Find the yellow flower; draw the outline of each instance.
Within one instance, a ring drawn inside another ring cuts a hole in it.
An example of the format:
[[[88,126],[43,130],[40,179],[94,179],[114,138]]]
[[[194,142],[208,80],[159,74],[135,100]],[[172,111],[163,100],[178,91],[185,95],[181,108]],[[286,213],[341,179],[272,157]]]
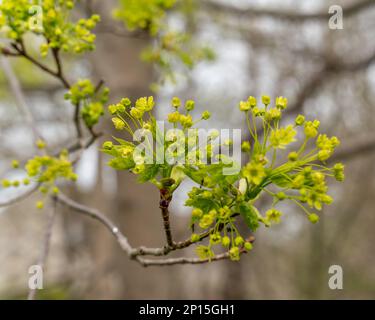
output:
[[[195,105],[195,102],[192,100],[187,100],[185,104],[185,109],[189,112],[193,110]]]
[[[240,260],[240,252],[238,247],[232,247],[229,251],[229,256],[232,261],[236,261]]]
[[[266,175],[264,168],[261,164],[253,162],[249,162],[243,169],[243,176],[251,183],[258,185],[262,182],[263,179]]]
[[[250,110],[251,106],[249,102],[245,101],[241,101],[239,104],[239,108],[241,111],[245,111],[245,112],[249,110]]]
[[[115,118],[112,118],[112,121],[115,127],[115,129],[119,130],[123,130],[125,128],[125,124],[123,120],[117,117],[113,117]]]
[[[191,115],[180,115],[179,120],[181,124],[184,128],[189,128],[193,125],[193,121]]]
[[[201,260],[211,259],[211,258],[215,256],[212,250],[207,246],[199,245],[196,249],[196,253]]]
[[[249,96],[248,99],[248,103],[250,104],[251,108],[253,108],[257,105],[257,101],[255,97],[251,96]]]
[[[211,113],[208,111],[204,111],[202,114],[202,118],[203,120],[207,120],[211,117]]]
[[[181,114],[177,111],[174,112],[169,114],[168,115],[168,121],[171,123],[175,123],[179,122]]]
[[[266,220],[270,223],[279,223],[281,220],[282,212],[273,208],[266,212]]]
[[[250,142],[248,141],[244,141],[241,146],[241,150],[244,152],[249,152],[251,149]]]
[[[266,105],[266,106],[270,104],[271,100],[271,98],[269,96],[265,95],[263,95],[262,98],[262,103]]]
[[[277,108],[282,110],[286,109],[288,101],[288,99],[284,97],[281,96],[276,98],[276,106]]]
[[[198,208],[194,208],[192,211],[192,217],[195,218],[199,218],[203,215],[203,211],[202,210]]]
[[[138,108],[132,108],[130,111],[130,115],[135,118],[137,119],[141,119],[143,116],[143,110],[142,110]]]
[[[230,243],[231,242],[229,237],[227,236],[223,236],[221,242],[223,247],[227,247],[225,248],[229,247]]]
[[[295,141],[295,138],[294,138],[297,133],[295,129],[294,129],[292,125],[288,125],[287,127],[278,129],[272,131],[270,138],[270,142],[273,147],[276,148],[285,149],[285,146],[289,144],[290,143]]]
[[[178,108],[181,106],[181,100],[177,97],[173,97],[172,100],[172,106],[177,109]]]

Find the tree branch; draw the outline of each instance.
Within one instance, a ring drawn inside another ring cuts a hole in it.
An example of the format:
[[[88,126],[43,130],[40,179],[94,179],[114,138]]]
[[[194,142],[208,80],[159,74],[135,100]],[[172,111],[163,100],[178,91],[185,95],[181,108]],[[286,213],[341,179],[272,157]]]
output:
[[[303,108],[304,102],[314,94],[319,88],[323,86],[325,82],[324,79],[327,79],[334,74],[339,74],[349,72],[354,72],[362,70],[368,68],[371,64],[375,62],[375,52],[365,59],[352,63],[345,63],[329,61],[325,64],[321,71],[316,74],[307,81],[300,92],[297,96],[296,101],[286,110],[285,114],[294,114],[298,112]]]
[[[0,207],[5,207],[10,206],[23,200],[24,200],[34,193],[36,191],[37,191],[40,185],[40,183],[38,183],[30,189],[18,196],[14,197],[14,198],[4,202],[0,202]]]
[[[28,125],[32,131],[34,136],[34,140],[40,139],[41,137],[36,125],[35,120],[28,106],[27,105],[25,97],[23,93],[19,82],[7,58],[3,56],[0,56],[0,62],[6,78],[7,78],[10,88],[15,97],[16,103],[22,114],[24,114],[26,121]]]
[[[172,196],[166,189],[162,189],[161,191],[160,189],[160,199],[159,206],[161,210],[164,226],[165,233],[167,241],[168,246],[173,247],[175,246],[174,242],[172,239],[172,235],[170,226],[169,215],[169,207]]]
[[[111,220],[99,210],[87,207],[67,197],[67,196],[61,193],[53,197],[57,202],[71,209],[97,220],[107,228],[116,239],[123,251],[132,259],[138,262],[143,266],[157,266],[181,264],[199,264],[211,261],[217,261],[227,259],[229,258],[229,253],[218,254],[210,259],[186,258],[188,257],[159,259],[157,260],[143,258],[142,255],[163,256],[167,255],[170,252],[180,248],[175,245],[171,246],[167,246],[160,248],[148,248],[144,247],[134,248],[130,245],[127,238]],[[185,241],[185,245],[191,245],[191,242]],[[246,252],[243,248],[240,251],[241,254]],[[206,237],[206,232],[201,236]],[[253,237],[251,241],[255,241]]]

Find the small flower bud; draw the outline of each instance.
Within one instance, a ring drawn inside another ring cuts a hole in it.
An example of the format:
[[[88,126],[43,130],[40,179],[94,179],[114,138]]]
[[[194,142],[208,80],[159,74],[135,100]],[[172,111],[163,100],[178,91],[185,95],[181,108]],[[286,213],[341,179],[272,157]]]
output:
[[[316,223],[319,221],[319,216],[317,214],[311,213],[313,214],[309,214],[308,218],[310,221],[311,222],[315,224]]]
[[[192,211],[192,217],[195,218],[199,218],[203,215],[203,211],[202,210],[198,208],[194,208]]]
[[[244,152],[249,152],[251,150],[251,146],[249,141],[244,141],[241,146],[241,150]]]
[[[248,103],[250,104],[251,108],[253,108],[257,105],[257,101],[255,97],[251,96],[249,96],[248,99]]]
[[[112,118],[112,121],[115,127],[115,129],[119,130],[123,130],[125,128],[125,124],[123,120],[117,117],[113,117],[115,118]]]
[[[203,120],[207,120],[211,117],[211,113],[208,111],[204,111],[202,114],[202,118]]]
[[[281,96],[276,98],[276,106],[277,108],[282,110],[286,109],[288,101],[287,98]]]
[[[262,98],[262,103],[267,106],[270,104],[271,100],[271,98],[269,96],[265,95],[263,95]]]
[[[244,239],[240,236],[238,236],[236,237],[234,242],[236,246],[242,246],[244,242]]]
[[[192,243],[197,242],[200,240],[200,236],[198,234],[194,234],[194,232],[191,236],[191,242],[194,242]]]
[[[36,204],[36,208],[39,209],[43,209],[44,207],[44,202],[42,201],[37,201]]]
[[[229,247],[230,243],[231,242],[229,237],[228,236],[224,236],[223,238],[222,236],[221,242],[223,247],[227,247],[225,248]]]
[[[288,160],[292,162],[297,161],[298,157],[298,153],[294,151],[292,153],[291,151],[288,155]]]
[[[104,142],[102,147],[104,148],[102,149],[111,150],[113,147],[113,143],[110,141],[106,141],[107,142]]]
[[[250,110],[251,106],[249,102],[246,101],[242,101],[239,103],[239,107],[240,111],[244,111],[245,112],[249,110]]]
[[[298,126],[299,126],[303,125],[305,121],[305,117],[302,115],[298,115],[295,120],[295,124]]]
[[[46,146],[46,144],[43,140],[39,139],[36,141],[36,145],[38,149],[44,149]]]
[[[189,112],[193,110],[195,105],[195,102],[192,100],[187,100],[185,104],[185,109]]]
[[[245,242],[244,247],[247,251],[249,251],[253,249],[253,247],[252,243],[248,242]]]
[[[173,97],[172,100],[172,106],[177,109],[181,106],[181,100],[177,97]]]
[[[19,168],[19,161],[17,160],[12,160],[12,167],[15,169]]]

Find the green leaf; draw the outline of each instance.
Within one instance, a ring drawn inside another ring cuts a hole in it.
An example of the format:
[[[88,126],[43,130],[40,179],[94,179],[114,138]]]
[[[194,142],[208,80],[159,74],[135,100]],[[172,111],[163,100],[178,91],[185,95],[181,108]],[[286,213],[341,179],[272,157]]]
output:
[[[160,165],[158,164],[151,164],[149,165],[145,165],[145,168],[143,172],[139,175],[138,180],[139,182],[143,183],[148,181],[156,177],[159,171]]]
[[[245,222],[250,229],[251,231],[255,232],[258,227],[259,227],[258,216],[260,215],[257,209],[253,206],[245,202],[241,202],[238,206],[239,211]]]
[[[127,146],[134,147],[134,144],[128,141],[124,140],[120,138],[113,137],[113,139],[117,141],[120,145],[124,145]]]
[[[210,199],[195,197],[193,198],[189,198],[185,203],[186,206],[188,206],[201,209],[205,214],[211,210],[216,208],[216,204],[214,200]]]

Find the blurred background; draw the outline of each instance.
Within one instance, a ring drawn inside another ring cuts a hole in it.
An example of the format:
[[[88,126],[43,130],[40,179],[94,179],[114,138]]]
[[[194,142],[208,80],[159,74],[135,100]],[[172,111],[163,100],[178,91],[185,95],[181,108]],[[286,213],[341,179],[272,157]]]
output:
[[[288,114],[282,121],[291,122],[299,112],[321,120],[321,131],[339,137],[342,143],[334,159],[345,163],[346,179],[343,184],[333,183],[329,190],[335,200],[334,204],[323,209],[321,221],[316,225],[311,225],[302,213],[293,206],[282,208],[285,213],[282,223],[269,229],[262,228],[257,232],[254,250],[241,258],[240,262],[223,261],[201,265],[182,265],[144,268],[129,259],[104,227],[90,219],[59,206],[44,278],[44,289],[37,293],[39,298],[62,299],[375,299],[375,133],[375,1],[371,0],[257,0],[205,0],[195,2],[188,0],[192,10],[170,10],[166,18],[170,28],[188,32],[196,45],[203,44],[212,49],[216,59],[197,63],[192,69],[181,66],[178,61],[170,61],[176,73],[176,82],[166,81],[159,84],[155,114],[160,120],[169,110],[169,100],[174,96],[196,100],[197,114],[208,108],[212,113],[210,126],[218,128],[244,128],[244,120],[236,104],[250,95],[286,96],[289,100]],[[0,178],[15,178],[24,176],[23,170],[10,170],[11,159],[27,160],[34,154],[32,132],[10,88],[9,67],[20,84],[29,109],[51,149],[67,145],[74,139],[73,110],[63,99],[64,91],[58,82],[21,59],[2,58],[0,73]],[[130,173],[113,171],[105,165],[107,158],[97,150],[102,142],[111,138],[111,124],[107,115],[98,126],[106,135],[84,152],[76,168],[79,178],[77,184],[63,186],[63,191],[77,201],[100,209],[118,224],[133,246],[163,246],[164,236],[161,216],[158,206],[158,191],[151,185],[138,184]],[[118,1],[81,0],[77,9],[77,16],[86,16],[94,12],[102,15],[102,21],[97,28],[97,51],[80,57],[64,57],[67,78],[72,80],[85,77],[104,81],[111,91],[111,103],[125,97],[135,98],[152,94],[150,86],[161,78],[163,70],[140,59],[142,51],[156,41],[144,33],[131,33],[110,17]],[[0,208],[0,299],[27,297],[28,268],[39,259],[49,207],[42,212],[35,209],[35,201],[41,196],[33,195],[18,204]],[[190,210],[182,205],[189,185],[183,185],[175,197],[171,211],[171,222],[175,239],[189,238],[188,226]],[[330,265],[340,265],[344,272],[344,290],[331,290],[328,286]],[[340,5],[343,9],[343,29],[329,29],[329,5]],[[23,187],[18,189],[0,189],[0,203],[7,201],[27,189]],[[173,255],[194,255],[192,247]],[[261,198],[260,211],[271,205]]]

